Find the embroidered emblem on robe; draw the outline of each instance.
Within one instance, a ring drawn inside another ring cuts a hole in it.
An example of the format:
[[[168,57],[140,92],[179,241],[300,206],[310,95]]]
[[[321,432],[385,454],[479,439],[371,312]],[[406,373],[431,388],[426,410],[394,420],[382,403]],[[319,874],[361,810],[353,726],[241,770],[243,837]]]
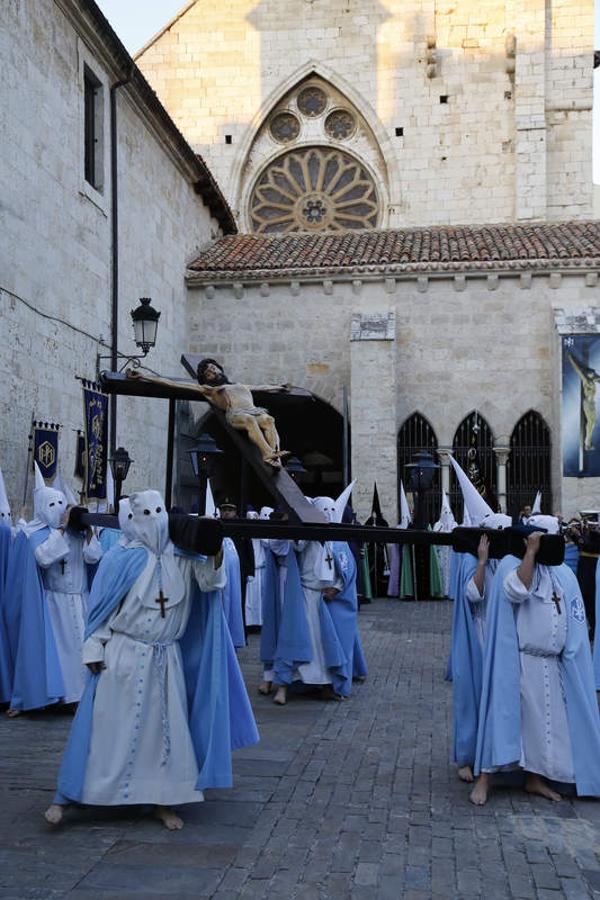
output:
[[[582,598],[580,596],[574,597],[571,601],[571,614],[574,620],[576,620],[579,624],[583,624],[585,621],[585,609]]]

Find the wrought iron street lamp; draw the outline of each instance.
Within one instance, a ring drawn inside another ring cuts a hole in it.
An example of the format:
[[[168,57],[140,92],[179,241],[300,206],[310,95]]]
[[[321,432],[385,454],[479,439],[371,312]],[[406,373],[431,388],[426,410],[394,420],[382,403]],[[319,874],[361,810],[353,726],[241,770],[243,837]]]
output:
[[[109,463],[114,482],[115,488],[114,506],[117,513],[119,501],[121,497],[122,485],[128,474],[131,464],[133,461],[124,447],[118,447],[109,459]],[[107,501],[110,502],[110,497]]]
[[[150,349],[155,346],[156,342],[158,325],[161,313],[152,307],[150,298],[140,298],[139,305],[130,312],[133,326],[135,344],[142,351],[139,355],[131,354],[126,354],[116,351],[115,355],[98,355],[96,368],[99,374],[101,361],[110,359],[115,366],[115,359],[124,361],[119,369],[119,373],[129,366],[136,368],[140,367],[140,360],[145,358],[148,354]]]
[[[307,472],[298,457],[293,456],[292,455],[284,466],[285,470],[295,482],[299,482],[302,476],[306,474]]]
[[[198,514],[203,516],[206,506],[206,498],[208,474],[210,460],[223,453],[209,433],[202,433],[197,442],[188,452],[194,473],[198,481],[199,488],[198,501]]]

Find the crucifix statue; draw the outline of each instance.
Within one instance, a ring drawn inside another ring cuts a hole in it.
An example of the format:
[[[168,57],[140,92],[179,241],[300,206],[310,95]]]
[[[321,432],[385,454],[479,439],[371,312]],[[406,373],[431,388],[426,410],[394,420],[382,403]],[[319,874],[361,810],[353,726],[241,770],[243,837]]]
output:
[[[189,399],[202,399],[224,412],[228,424],[238,430],[245,431],[250,439],[258,448],[265,463],[275,467],[281,467],[281,459],[289,455],[289,451],[282,451],[274,419],[265,408],[255,406],[252,391],[282,392],[290,390],[290,385],[268,385],[250,386],[229,381],[222,366],[215,359],[207,358],[199,362],[196,373],[198,384],[185,384],[166,378],[143,374],[138,370],[128,370],[126,377],[147,383],[173,387]]]

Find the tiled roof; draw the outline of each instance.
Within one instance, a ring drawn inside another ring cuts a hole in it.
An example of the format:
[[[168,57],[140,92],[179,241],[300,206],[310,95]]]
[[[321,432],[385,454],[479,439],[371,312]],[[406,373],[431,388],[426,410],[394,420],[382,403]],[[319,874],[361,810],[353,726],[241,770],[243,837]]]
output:
[[[343,274],[363,275],[467,271],[516,271],[545,268],[577,268],[600,267],[600,222],[580,222],[416,228],[271,236],[240,234],[222,238],[201,253],[189,267],[189,279],[192,283],[237,280],[248,280]]]

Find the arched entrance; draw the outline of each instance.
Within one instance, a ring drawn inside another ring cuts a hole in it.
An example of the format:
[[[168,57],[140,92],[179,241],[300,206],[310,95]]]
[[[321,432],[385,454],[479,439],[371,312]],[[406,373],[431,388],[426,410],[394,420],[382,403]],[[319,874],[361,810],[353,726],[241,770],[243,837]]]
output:
[[[488,504],[495,510],[498,506],[496,495],[496,471],[493,433],[487,421],[475,410],[465,417],[456,430],[453,441],[453,450],[454,458],[472,480]],[[462,515],[463,506],[462,495],[457,479],[451,470],[450,477],[450,501],[458,521]]]
[[[419,451],[429,451],[437,462],[438,439],[429,421],[419,412],[415,412],[403,423],[398,432],[397,449],[398,485],[401,480],[408,491],[406,465],[412,462],[414,454]],[[426,493],[425,500],[427,521],[432,524],[439,518],[440,504],[440,475],[437,469],[431,490]]]
[[[284,394],[271,394],[266,404],[271,414],[275,417],[282,447],[299,459],[306,470],[306,474],[299,477],[300,487],[307,496],[330,495],[336,497],[344,489],[344,418],[329,403],[313,395],[309,397],[294,397]],[[197,500],[198,488],[188,453],[201,433],[209,432],[224,453],[210,461],[209,470],[211,485],[217,502],[227,497],[243,508],[251,506],[258,510],[262,505],[273,506],[273,501],[265,488],[245,466],[238,452],[209,409],[199,420],[195,419],[189,403],[179,401],[177,415],[177,464],[175,480],[175,505],[191,511]]]

